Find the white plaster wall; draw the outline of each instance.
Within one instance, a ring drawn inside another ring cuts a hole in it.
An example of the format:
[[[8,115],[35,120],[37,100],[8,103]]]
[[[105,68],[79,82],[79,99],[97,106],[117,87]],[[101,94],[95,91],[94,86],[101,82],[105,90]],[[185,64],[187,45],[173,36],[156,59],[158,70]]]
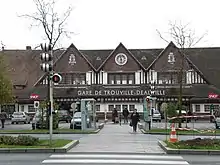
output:
[[[136,71],[138,72],[135,72],[135,84],[140,84],[140,71]]]
[[[20,104],[19,107],[19,111],[23,110],[22,109],[22,105],[24,106],[24,112],[28,112],[28,105],[32,105],[34,104]]]
[[[107,72],[103,72],[103,84],[107,84],[108,83],[107,80],[108,82],[108,77],[106,76],[108,76]]]
[[[91,85],[91,76],[92,72],[88,71],[90,72],[86,72],[86,81],[88,85]]]

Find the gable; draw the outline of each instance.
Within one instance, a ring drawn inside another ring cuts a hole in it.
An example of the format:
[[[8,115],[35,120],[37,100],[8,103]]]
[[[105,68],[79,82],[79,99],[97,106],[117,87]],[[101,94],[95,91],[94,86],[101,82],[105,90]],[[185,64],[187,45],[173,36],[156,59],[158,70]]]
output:
[[[186,71],[191,69],[189,61],[182,55],[177,47],[172,43],[171,42],[158,57],[154,62],[151,69],[155,70],[156,72],[167,71],[177,71],[181,69],[182,66],[184,68],[182,69]]]
[[[220,59],[220,48],[190,48],[192,49],[188,49],[186,53],[187,57],[192,61],[192,63],[196,65],[208,82],[209,83],[220,89],[220,79],[218,78],[220,74],[220,67],[219,63]]]
[[[103,70],[108,71],[114,71],[112,72],[119,71],[134,71],[142,69],[140,68],[144,69],[144,68],[140,62],[125,48],[123,44],[120,43],[118,47],[110,54],[99,68],[100,69],[102,68]]]
[[[89,62],[77,49],[74,45],[71,45],[61,56],[55,63],[54,68],[55,72],[61,73],[78,72],[85,72],[89,71],[94,68],[93,67]]]

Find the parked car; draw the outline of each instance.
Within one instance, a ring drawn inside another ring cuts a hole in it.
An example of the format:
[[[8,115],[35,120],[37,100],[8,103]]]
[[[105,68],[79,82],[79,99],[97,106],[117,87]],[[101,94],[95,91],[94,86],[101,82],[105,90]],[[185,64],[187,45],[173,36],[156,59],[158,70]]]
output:
[[[153,109],[153,113],[152,120],[155,121],[161,122],[161,112],[160,114],[159,110]]]
[[[42,120],[42,113],[38,112],[37,112],[33,118],[32,121],[32,128],[33,130],[38,129],[46,129],[46,114],[44,114],[43,119],[43,123]],[[54,120],[53,119],[53,128],[56,129],[59,127],[58,121],[56,124]]]
[[[26,123],[30,124],[30,120],[31,120],[29,116],[28,117],[27,113],[23,112],[14,112],[11,117],[12,117],[11,120],[11,124],[17,123],[15,124],[17,124],[21,122],[23,122],[25,125]]]
[[[61,121],[65,121],[66,123],[70,123],[72,119],[71,115],[70,114],[67,110],[58,110],[59,118],[59,123]]]
[[[218,118],[215,118],[215,125],[216,129],[219,129],[220,127],[220,117],[216,117]]]
[[[74,126],[74,130],[75,129],[81,129],[81,124],[82,126],[81,119],[81,112],[75,112],[73,119],[71,121],[70,125],[70,129],[73,129]],[[90,121],[88,117],[87,119],[87,127],[89,127],[89,126]],[[74,122],[74,125],[73,124]]]

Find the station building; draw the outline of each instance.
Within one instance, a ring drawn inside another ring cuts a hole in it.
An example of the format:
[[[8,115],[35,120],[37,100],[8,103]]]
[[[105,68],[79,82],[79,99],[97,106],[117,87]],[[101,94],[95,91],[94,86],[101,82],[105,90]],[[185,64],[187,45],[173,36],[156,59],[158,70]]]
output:
[[[136,109],[140,112],[143,112],[143,99],[150,94],[156,98],[156,107],[159,111],[163,102],[177,102],[180,89],[179,82],[182,81],[182,100],[187,109],[196,114],[210,114],[210,105],[213,104],[215,110],[219,110],[220,100],[218,96],[220,93],[220,81],[219,77],[220,71],[220,48],[194,48],[186,49],[183,54],[171,41],[166,48],[160,49],[128,49],[121,42],[115,49],[103,50],[80,50],[72,44],[66,49],[54,51],[54,70],[62,76],[62,81],[58,84],[54,84],[54,99],[59,104],[60,108],[69,110],[71,103],[78,101],[82,98],[92,98],[96,99],[96,110],[101,113],[110,112],[115,108],[120,111],[127,107],[130,112]],[[32,50],[29,45],[23,50],[9,50],[3,49],[1,53],[10,67],[9,71],[9,75],[13,83],[14,91],[16,98],[16,103],[12,105],[2,105],[1,108],[6,110],[10,114],[16,111],[34,112],[33,100],[33,96],[37,96],[37,100],[45,100],[47,97],[47,81],[46,74],[40,70],[40,56],[41,50]],[[182,76],[180,76],[180,71],[182,67]]]

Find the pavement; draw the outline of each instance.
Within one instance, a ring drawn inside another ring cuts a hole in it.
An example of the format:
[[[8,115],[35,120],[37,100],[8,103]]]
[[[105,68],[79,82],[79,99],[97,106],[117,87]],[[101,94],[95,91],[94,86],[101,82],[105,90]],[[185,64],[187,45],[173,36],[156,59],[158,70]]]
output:
[[[220,165],[220,160],[219,156],[189,155],[169,155],[147,154],[131,154],[107,153],[109,154],[103,153],[84,153],[52,154],[17,154],[0,154],[0,165],[57,165],[63,165],[67,164],[78,165],[84,164],[82,165],[101,165],[99,164],[108,165],[120,165],[124,164],[135,165],[139,164],[139,165],[143,164],[160,165]]]
[[[213,123],[208,122],[210,121],[199,121],[195,122],[193,121],[189,123],[182,123],[182,127],[184,128],[185,127],[193,128],[194,129],[215,129],[215,124]],[[155,129],[156,128],[162,129],[165,128],[165,124],[166,126],[165,122],[153,122],[152,127],[153,128]],[[167,127],[170,128],[170,123],[168,123]],[[141,123],[144,124],[144,122]]]
[[[142,134],[138,129],[138,133],[133,133],[131,127],[127,125],[129,124],[124,125],[114,124],[106,124],[102,130],[97,134],[90,134],[87,136],[80,139],[80,144],[68,152],[117,152],[122,153],[120,152],[127,153],[156,153],[163,154],[164,152],[157,144],[158,139],[153,136]]]
[[[215,127],[214,123],[210,123],[209,121],[199,121],[195,122],[193,121],[189,123],[187,123],[187,125],[188,127],[198,129],[215,129]],[[17,124],[11,124],[11,121],[9,120],[7,120],[5,124],[5,126],[4,130],[26,130],[31,130],[32,128],[31,124],[25,124],[21,123]],[[153,122],[152,127],[155,128],[165,128],[165,122],[162,121],[161,123],[157,122]],[[69,129],[70,125],[69,123],[61,122],[59,124],[59,128],[68,129]],[[182,123],[182,127],[185,127],[186,125],[186,123]],[[100,120],[99,123],[103,122],[105,122]],[[3,130],[3,129],[0,128],[0,130]]]
[[[4,154],[0,154],[0,165],[44,165],[50,164],[51,165],[63,165],[67,164],[78,165],[82,164],[87,165],[91,164],[98,165],[103,164],[108,165],[112,164],[117,165],[126,164],[135,165],[139,164],[166,165],[220,165],[220,160],[219,156],[189,155],[168,155],[164,154],[163,150],[158,147],[157,143],[158,139],[165,139],[166,136],[162,135],[155,135],[141,134],[141,132],[133,133],[131,129],[128,125],[122,125],[106,124],[104,128],[97,134],[77,135],[76,134],[70,135],[54,135],[53,138],[75,139],[79,139],[80,143],[77,147],[73,148],[70,152],[62,154],[19,154]],[[48,138],[48,135],[33,135],[35,136],[39,136],[42,138]],[[190,138],[190,136],[179,136],[182,138]]]

